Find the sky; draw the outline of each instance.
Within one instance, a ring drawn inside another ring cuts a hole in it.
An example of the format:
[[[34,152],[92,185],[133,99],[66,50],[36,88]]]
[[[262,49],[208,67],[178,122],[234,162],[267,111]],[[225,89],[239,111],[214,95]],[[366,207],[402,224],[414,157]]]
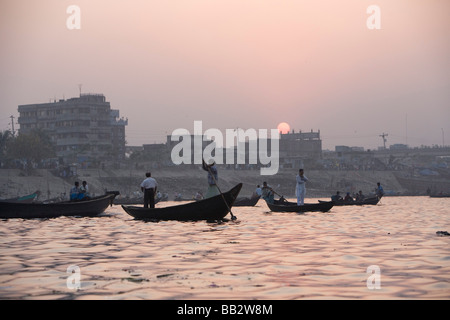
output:
[[[286,121],[294,131],[320,130],[323,148],[333,150],[336,145],[358,146],[373,148],[384,145],[380,134],[387,133],[387,144],[406,143],[411,146],[450,144],[450,7],[449,0],[126,0],[1,0],[0,8],[0,130],[11,129],[10,116],[18,117],[17,106],[79,96],[79,83],[83,93],[102,93],[115,109],[130,122],[125,130],[128,146],[165,142],[166,136],[176,129],[183,128],[193,132],[194,121],[203,121],[203,129],[271,129]],[[72,4],[80,9],[79,20],[73,20],[72,11],[66,12]],[[379,8],[379,17],[367,10],[372,4]],[[68,22],[79,22],[79,29],[69,29]],[[368,28],[368,24],[379,22],[379,28]]]

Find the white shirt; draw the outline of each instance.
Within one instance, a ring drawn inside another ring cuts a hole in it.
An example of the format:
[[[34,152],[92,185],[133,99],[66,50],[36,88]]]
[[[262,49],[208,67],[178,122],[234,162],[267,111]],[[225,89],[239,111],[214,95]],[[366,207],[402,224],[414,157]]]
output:
[[[297,187],[303,188],[305,186],[305,182],[309,180],[308,179],[304,174],[302,178],[300,175],[297,175],[296,178],[297,183]]]
[[[155,188],[157,187],[157,183],[155,179],[151,177],[147,177],[141,184],[141,187],[145,189]]]

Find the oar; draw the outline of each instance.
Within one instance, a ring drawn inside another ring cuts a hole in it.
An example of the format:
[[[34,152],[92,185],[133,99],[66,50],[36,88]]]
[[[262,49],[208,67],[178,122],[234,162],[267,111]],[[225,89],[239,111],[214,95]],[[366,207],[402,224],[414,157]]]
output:
[[[237,219],[236,216],[234,216],[224,196],[219,187],[215,178],[208,165],[206,165],[210,174],[212,177],[219,192],[220,192],[221,196],[224,201],[225,205],[226,203],[227,208],[229,211],[231,215],[231,220],[235,220]]]
[[[281,198],[279,199],[285,202],[288,201],[284,198],[285,197],[281,195],[274,190],[272,189],[273,192]]]

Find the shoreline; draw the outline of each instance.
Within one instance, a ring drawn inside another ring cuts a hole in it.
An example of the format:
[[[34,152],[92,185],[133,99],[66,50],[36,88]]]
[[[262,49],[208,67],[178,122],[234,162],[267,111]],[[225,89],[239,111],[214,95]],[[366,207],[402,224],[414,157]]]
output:
[[[20,169],[0,169],[0,198],[7,198],[29,194],[37,190],[41,191],[41,199],[57,197],[63,193],[68,194],[74,182],[87,180],[92,195],[102,195],[105,189],[119,191],[121,197],[131,197],[135,194],[141,194],[139,185],[145,177],[145,170],[128,169],[78,169],[77,176],[69,178],[56,177],[49,169],[36,169],[28,176]],[[329,197],[338,190],[342,193],[363,191],[366,196],[374,191],[377,182],[381,182],[387,196],[392,195],[404,195],[415,196],[426,195],[427,185],[423,185],[423,190],[412,190],[399,182],[397,171],[344,171],[306,170],[305,174],[309,179],[306,198]],[[240,196],[251,196],[257,185],[262,185],[264,180],[279,193],[287,197],[295,197],[295,181],[296,171],[292,169],[282,169],[274,176],[261,176],[258,170],[232,170],[219,167],[219,187],[223,193],[242,181],[243,187]],[[191,198],[197,191],[206,192],[207,184],[207,173],[199,167],[175,166],[151,170],[152,176],[157,180],[160,192],[169,194],[169,200],[173,200],[175,193],[180,193],[186,198]]]

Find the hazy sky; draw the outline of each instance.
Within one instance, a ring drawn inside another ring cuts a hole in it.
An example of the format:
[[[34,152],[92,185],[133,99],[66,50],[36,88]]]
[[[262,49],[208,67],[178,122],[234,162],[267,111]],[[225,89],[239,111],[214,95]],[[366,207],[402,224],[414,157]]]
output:
[[[204,129],[250,128],[261,129],[276,128],[279,122],[286,122],[297,131],[320,130],[324,148],[334,149],[335,145],[362,146],[372,148],[382,145],[381,133],[389,133],[387,145],[406,142],[412,146],[442,144],[443,131],[446,145],[450,143],[450,0],[154,0],[0,0],[0,130],[8,129],[11,115],[18,116],[17,105],[79,96],[78,84],[82,84],[82,92],[103,93],[114,108],[130,120],[125,134],[129,145],[166,141],[165,135],[180,127],[192,131],[194,120],[202,120]],[[81,11],[80,30],[68,30],[66,23],[70,15],[66,11],[70,5],[77,5]],[[378,5],[381,13],[381,29],[369,30],[366,22],[371,15],[366,12],[369,5]]]

